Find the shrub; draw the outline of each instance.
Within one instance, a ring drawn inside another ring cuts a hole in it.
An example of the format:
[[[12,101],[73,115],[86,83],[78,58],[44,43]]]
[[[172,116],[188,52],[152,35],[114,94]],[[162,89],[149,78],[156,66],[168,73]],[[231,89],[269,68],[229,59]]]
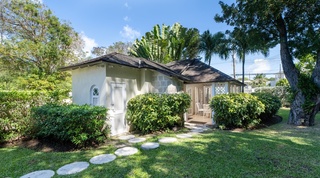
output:
[[[277,86],[275,87],[267,87],[255,88],[255,93],[269,93],[279,98],[281,102],[281,105],[285,107],[289,107],[291,98],[290,100],[292,94],[291,90],[289,86]]]
[[[238,93],[236,94],[227,94],[217,95],[213,97],[210,103],[210,107],[214,110],[214,119],[219,127],[222,129],[240,127],[245,128],[252,127],[260,123],[259,115],[264,111],[264,106],[262,102],[258,100],[258,98],[249,94]]]
[[[81,106],[72,104],[73,105],[60,105],[48,104],[40,107],[36,107],[32,109],[32,116],[34,120],[34,136],[41,138],[52,138],[64,142],[71,142],[75,145],[81,147],[93,143],[99,143],[103,142],[107,133],[108,129],[103,129],[104,125],[106,121],[106,115],[107,109],[103,107],[84,105]]]
[[[137,96],[129,100],[127,108],[127,117],[133,129],[139,131],[143,133],[148,133],[162,130],[169,129],[176,125],[183,125],[184,121],[182,115],[189,107],[191,99],[189,95],[184,93],[174,94],[153,94],[149,93],[151,94],[146,94]]]
[[[29,134],[31,126],[30,113],[30,108],[44,104],[48,99],[47,93],[43,92],[27,91],[0,91],[0,142],[13,140],[25,135]]]
[[[265,106],[265,108],[264,112],[261,113],[259,117],[264,121],[268,121],[269,120],[277,113],[281,106],[281,102],[279,98],[278,97],[273,95],[269,93],[252,93],[252,95],[257,97]]]

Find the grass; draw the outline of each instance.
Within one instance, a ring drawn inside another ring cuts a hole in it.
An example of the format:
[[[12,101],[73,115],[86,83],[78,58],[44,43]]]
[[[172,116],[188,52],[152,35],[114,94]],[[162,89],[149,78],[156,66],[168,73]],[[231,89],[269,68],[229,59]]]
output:
[[[138,154],[126,157],[119,157],[113,162],[101,165],[90,165],[88,169],[76,174],[68,176],[58,176],[57,174],[53,177],[84,177],[88,178],[99,177],[319,177],[320,173],[320,123],[320,115],[317,116],[315,127],[297,127],[286,124],[286,119],[289,111],[285,109],[281,109],[278,114],[285,119],[280,123],[263,129],[250,131],[237,132],[216,130],[196,136],[190,139],[180,139],[179,142],[161,145],[158,149],[152,150],[139,150]],[[76,161],[89,161],[90,158],[96,155],[106,153],[114,153],[116,147],[111,145],[89,150],[69,152],[39,152],[20,147],[0,148],[0,177],[19,177],[30,172],[43,169],[51,169],[55,171],[60,167],[66,164]],[[149,141],[156,141],[158,138],[166,136],[175,136],[173,132],[149,138]],[[142,144],[134,144],[138,148]]]

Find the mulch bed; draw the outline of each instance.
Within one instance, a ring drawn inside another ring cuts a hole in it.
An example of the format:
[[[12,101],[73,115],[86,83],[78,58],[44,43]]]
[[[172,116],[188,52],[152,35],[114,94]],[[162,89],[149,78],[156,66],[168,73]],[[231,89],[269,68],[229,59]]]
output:
[[[48,139],[35,139],[27,138],[24,138],[10,142],[0,143],[0,148],[17,146],[35,150],[45,152],[63,152],[72,151],[76,150],[76,146],[71,143],[63,143],[56,141]]]
[[[76,146],[71,143],[62,142],[56,141],[52,139],[39,139],[24,138],[10,142],[0,143],[0,148],[17,146],[35,150],[37,151],[46,152],[65,152],[79,150]],[[266,122],[264,122],[254,129],[258,129],[263,128],[282,122],[282,117],[276,115],[271,119]],[[231,130],[238,131],[236,127],[235,129],[231,129]],[[91,147],[96,147],[99,145],[94,145],[90,147],[93,148]],[[85,149],[87,148],[83,148],[81,149]]]

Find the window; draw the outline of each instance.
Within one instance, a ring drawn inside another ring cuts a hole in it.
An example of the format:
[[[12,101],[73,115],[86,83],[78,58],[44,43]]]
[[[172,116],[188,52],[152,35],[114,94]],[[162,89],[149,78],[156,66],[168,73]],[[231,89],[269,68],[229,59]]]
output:
[[[91,99],[90,104],[93,106],[98,106],[99,104],[99,90],[94,84],[91,88],[90,95],[91,95]]]
[[[215,92],[216,96],[218,94],[223,94],[227,93],[226,88],[225,89],[226,84],[224,83],[216,83],[215,86]]]

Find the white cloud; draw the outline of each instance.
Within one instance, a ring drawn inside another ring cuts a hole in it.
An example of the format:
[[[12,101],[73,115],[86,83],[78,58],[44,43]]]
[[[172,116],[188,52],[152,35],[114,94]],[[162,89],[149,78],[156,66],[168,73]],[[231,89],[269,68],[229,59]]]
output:
[[[128,16],[126,16],[122,19],[124,19],[124,21],[129,21],[130,20]]]
[[[254,62],[254,64],[251,64],[248,68],[249,71],[251,71],[251,73],[263,73],[270,72],[271,68],[271,66],[268,60],[262,59],[255,59]]]
[[[128,25],[124,26],[122,31],[120,31],[121,36],[126,39],[131,41],[139,37],[140,37],[140,32],[135,30]]]
[[[128,3],[126,2],[124,5],[125,7],[129,9],[130,7]]]
[[[98,45],[95,41],[94,39],[90,38],[87,36],[86,36],[84,32],[81,32],[81,36],[84,41],[85,44],[84,49],[85,53],[86,51],[86,55],[87,57],[91,55],[91,51],[93,47],[97,47]]]

